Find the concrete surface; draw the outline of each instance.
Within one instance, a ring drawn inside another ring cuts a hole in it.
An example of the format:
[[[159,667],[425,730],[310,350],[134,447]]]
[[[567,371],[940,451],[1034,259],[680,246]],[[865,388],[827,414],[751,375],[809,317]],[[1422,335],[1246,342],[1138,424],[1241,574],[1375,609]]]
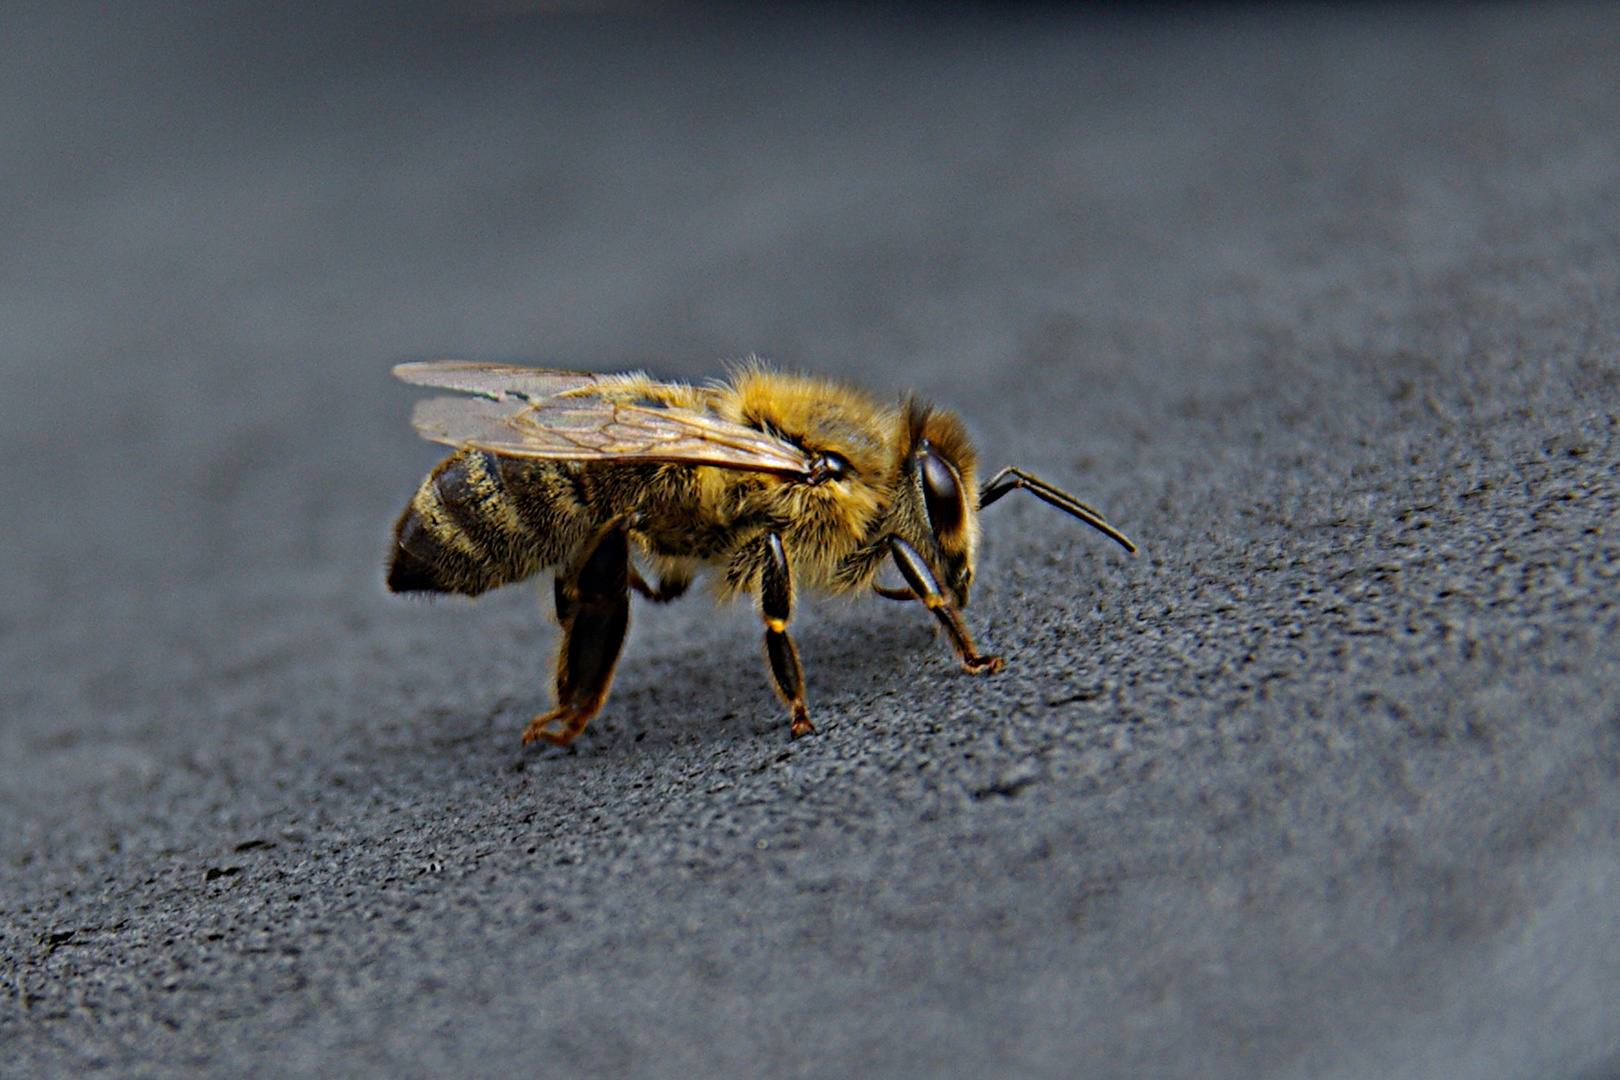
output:
[[[0,1073],[9,1076],[1607,1077],[1620,1075],[1620,679],[1615,593],[1620,321],[1620,18],[1611,7],[1059,8],[625,10],[172,8],[6,8],[0,256],[0,671]],[[998,678],[963,677],[918,612],[877,601],[813,604],[796,623],[820,736],[790,744],[746,609],[640,608],[610,708],[570,752],[520,749],[516,736],[545,698],[552,634],[527,587],[468,603],[407,603],[381,588],[389,525],[437,453],[412,435],[394,361],[452,355],[702,378],[749,351],[895,393],[910,387],[968,412],[989,464],[1019,463],[1091,499],[1143,545],[1135,560],[1031,499],[994,507],[971,625],[1010,664]]]

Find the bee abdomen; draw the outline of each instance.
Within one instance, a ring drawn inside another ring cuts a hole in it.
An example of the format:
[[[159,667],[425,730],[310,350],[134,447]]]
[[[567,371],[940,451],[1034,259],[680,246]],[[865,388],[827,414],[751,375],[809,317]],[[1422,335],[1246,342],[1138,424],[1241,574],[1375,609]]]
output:
[[[573,515],[555,504],[555,483],[545,483],[555,468],[548,463],[526,463],[513,468],[496,456],[480,450],[462,450],[446,459],[425,479],[396,526],[395,543],[387,584],[395,592],[426,591],[476,595],[494,587],[527,578],[566,551]],[[509,482],[515,478],[523,482],[515,493]],[[543,512],[528,503],[544,502]]]

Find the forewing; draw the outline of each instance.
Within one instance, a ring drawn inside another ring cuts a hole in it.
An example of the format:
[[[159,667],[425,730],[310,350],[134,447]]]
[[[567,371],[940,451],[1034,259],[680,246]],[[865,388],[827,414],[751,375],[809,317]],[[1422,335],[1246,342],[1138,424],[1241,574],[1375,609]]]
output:
[[[763,432],[700,411],[658,405],[618,402],[588,395],[527,400],[438,397],[418,404],[412,421],[426,439],[458,447],[473,447],[506,456],[538,459],[654,461],[710,465],[794,475],[808,474],[810,461],[803,450]]]
[[[584,390],[600,382],[600,376],[584,373],[454,360],[402,363],[393,368],[393,374],[405,382],[416,385],[464,391],[492,398],[515,396],[533,401]]]

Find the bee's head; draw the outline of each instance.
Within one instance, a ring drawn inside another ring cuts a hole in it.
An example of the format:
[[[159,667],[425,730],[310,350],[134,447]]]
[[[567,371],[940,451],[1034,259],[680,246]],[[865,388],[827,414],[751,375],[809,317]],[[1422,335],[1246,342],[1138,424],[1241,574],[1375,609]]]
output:
[[[967,606],[978,544],[976,454],[959,419],[954,415],[912,401],[907,408],[906,453],[901,481],[903,513],[898,515],[897,528],[929,562],[942,588],[960,608]]]

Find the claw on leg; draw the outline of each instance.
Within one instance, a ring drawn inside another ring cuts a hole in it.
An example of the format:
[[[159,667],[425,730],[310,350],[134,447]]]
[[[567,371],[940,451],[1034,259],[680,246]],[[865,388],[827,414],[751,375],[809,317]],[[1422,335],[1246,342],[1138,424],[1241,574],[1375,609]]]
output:
[[[1001,657],[994,655],[977,655],[969,659],[964,659],[962,663],[965,671],[970,674],[993,674],[1001,671],[1005,663]]]
[[[560,747],[568,747],[583,730],[589,721],[589,714],[584,714],[568,709],[560,708],[534,718],[523,732],[522,741],[525,745],[538,741],[544,741]]]

